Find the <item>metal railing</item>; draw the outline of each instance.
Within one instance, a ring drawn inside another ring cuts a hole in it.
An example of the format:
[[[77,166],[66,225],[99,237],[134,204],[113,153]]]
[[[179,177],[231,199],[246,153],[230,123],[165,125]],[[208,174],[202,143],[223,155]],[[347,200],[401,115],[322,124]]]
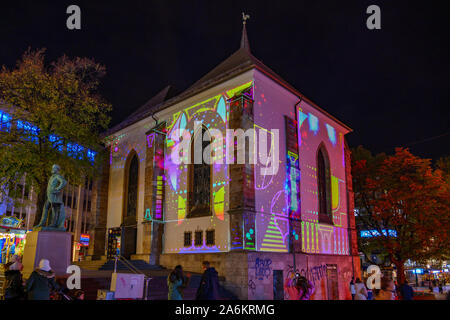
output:
[[[115,258],[114,269],[114,273],[116,273],[117,269],[117,265],[118,261],[121,261],[125,266],[127,268],[134,273],[144,275],[144,292],[143,297],[144,295],[144,300],[148,300],[149,282],[152,278],[148,277],[145,273],[137,268],[133,265],[124,257],[120,255],[116,255]]]

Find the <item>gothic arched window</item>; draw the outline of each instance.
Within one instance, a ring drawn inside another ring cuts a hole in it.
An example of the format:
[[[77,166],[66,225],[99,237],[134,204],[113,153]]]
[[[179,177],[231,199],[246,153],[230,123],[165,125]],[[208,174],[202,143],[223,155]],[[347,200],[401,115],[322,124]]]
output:
[[[211,206],[211,198],[212,168],[211,164],[206,163],[202,157],[202,163],[195,163],[195,153],[200,154],[199,150],[195,151],[195,139],[200,139],[201,143],[197,144],[202,147],[201,151],[202,155],[205,147],[209,145],[210,141],[203,141],[203,137],[209,134],[206,128],[202,127],[201,131],[197,132],[191,142],[191,164],[189,164],[189,190],[188,199],[189,203],[188,210],[188,218],[206,216],[212,215]]]
[[[330,164],[328,154],[323,144],[319,146],[317,154],[317,182],[318,186],[319,218],[319,222],[326,223],[332,223],[331,196],[331,183]]]
[[[128,165],[127,178],[126,193],[126,197],[124,217],[135,217],[137,214],[137,209],[138,187],[138,179],[139,163],[137,155],[134,152],[131,156],[131,160],[129,159]]]

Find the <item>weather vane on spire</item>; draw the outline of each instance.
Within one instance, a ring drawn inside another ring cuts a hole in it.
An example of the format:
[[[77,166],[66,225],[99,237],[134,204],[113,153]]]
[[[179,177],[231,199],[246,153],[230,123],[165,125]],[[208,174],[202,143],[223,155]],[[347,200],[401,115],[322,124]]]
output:
[[[243,11],[242,13],[242,17],[244,26],[246,24],[246,20],[250,18],[250,15],[246,15]]]

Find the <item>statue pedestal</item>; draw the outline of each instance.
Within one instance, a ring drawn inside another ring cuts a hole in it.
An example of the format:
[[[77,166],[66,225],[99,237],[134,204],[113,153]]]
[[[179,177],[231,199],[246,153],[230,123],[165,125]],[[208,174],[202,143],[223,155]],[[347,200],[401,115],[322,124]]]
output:
[[[24,278],[28,278],[31,273],[38,267],[41,259],[49,259],[51,268],[57,275],[65,275],[67,268],[71,263],[72,245],[72,236],[70,232],[47,231],[33,231],[28,233],[27,233],[25,246],[22,260],[23,266],[23,274]]]

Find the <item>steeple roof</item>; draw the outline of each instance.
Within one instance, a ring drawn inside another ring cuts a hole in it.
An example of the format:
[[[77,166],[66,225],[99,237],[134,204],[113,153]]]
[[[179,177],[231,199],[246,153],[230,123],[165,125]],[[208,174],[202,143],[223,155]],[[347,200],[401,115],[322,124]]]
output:
[[[246,29],[246,25],[244,22],[243,26],[241,39],[240,48],[243,49],[247,49],[249,53],[250,51],[250,47],[248,38]]]

